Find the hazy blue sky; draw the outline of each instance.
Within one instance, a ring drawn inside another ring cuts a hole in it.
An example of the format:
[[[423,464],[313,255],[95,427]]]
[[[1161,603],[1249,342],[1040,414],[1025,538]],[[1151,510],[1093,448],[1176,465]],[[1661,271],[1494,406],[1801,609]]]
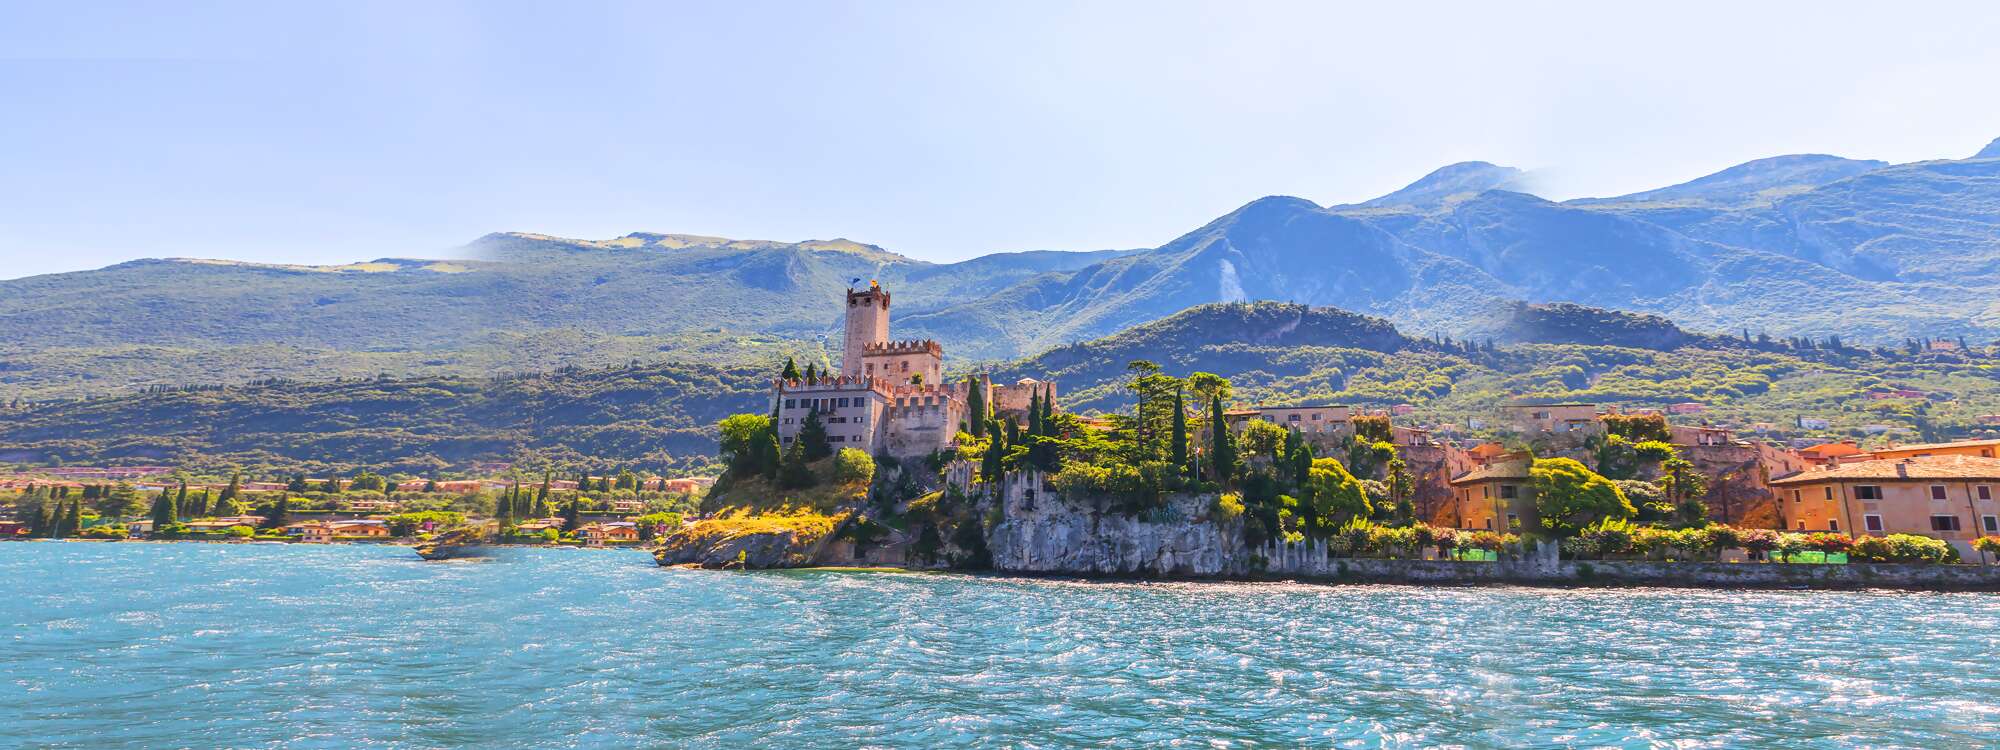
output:
[[[0,278],[93,267],[137,257],[200,256],[304,263],[443,254],[491,230],[520,230],[600,239],[642,229],[785,240],[844,236],[935,261],[1005,250],[1155,246],[1263,194],[1295,194],[1324,204],[1365,200],[1452,161],[1479,159],[1544,171],[1549,196],[1609,195],[1681,181],[1749,158],[1805,151],[1901,161],[1967,156],[2000,134],[2000,11],[1991,3],[1700,3],[1452,4],[1212,3],[497,3],[101,3],[0,1]]]

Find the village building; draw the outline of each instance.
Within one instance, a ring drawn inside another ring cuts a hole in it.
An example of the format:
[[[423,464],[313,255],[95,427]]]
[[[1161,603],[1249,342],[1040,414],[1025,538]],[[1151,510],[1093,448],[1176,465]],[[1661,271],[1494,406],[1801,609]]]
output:
[[[2000,451],[2000,439],[1951,442],[1881,447],[1871,451],[1874,457],[1885,459],[1896,459],[1916,457],[1953,455],[1996,458],[1996,451]]]
[[[385,521],[373,519],[329,520],[326,525],[335,537],[358,537],[387,538],[393,535]]]
[[[1541,405],[1525,404],[1508,405],[1501,407],[1505,422],[1517,432],[1528,434],[1557,433],[1567,433],[1598,434],[1604,431],[1596,405],[1575,403]]]
[[[810,418],[816,417],[825,427],[831,449],[856,448],[872,454],[906,458],[924,456],[951,447],[966,416],[972,388],[980,388],[995,413],[1024,412],[1036,392],[1053,396],[1054,384],[1030,380],[995,387],[985,375],[972,382],[943,383],[942,346],[933,340],[890,341],[889,335],[890,294],[873,281],[866,290],[847,290],[843,358],[840,372],[806,379],[774,381],[773,396],[780,443],[789,447]]]
[[[638,541],[639,536],[636,523],[622,522],[593,523],[579,528],[579,535],[589,546],[602,546],[609,543],[629,543]]]
[[[1456,528],[1471,531],[1493,531],[1499,533],[1516,533],[1532,524],[1534,513],[1534,492],[1530,477],[1528,461],[1516,460],[1485,465],[1452,479],[1454,519]]]
[[[1956,454],[1859,461],[1812,469],[1771,481],[1781,493],[1782,517],[1787,528],[1796,531],[1829,531],[1854,536],[1881,536],[1900,533],[1936,537],[1954,545],[1962,557],[1976,558],[1970,542],[1982,535],[2000,535],[2000,502],[1995,499],[2000,487],[2000,459]]]
[[[1849,441],[1838,441],[1830,443],[1824,443],[1803,448],[1797,452],[1812,466],[1827,466],[1836,465],[1843,461],[1853,461],[1866,460],[1874,456],[1859,447],[1856,443]]]
[[[1321,404],[1288,406],[1261,406],[1225,410],[1224,417],[1234,431],[1240,432],[1250,420],[1259,419],[1295,430],[1308,437],[1323,435],[1335,442],[1352,434],[1351,418],[1354,414],[1351,407],[1339,405]]]

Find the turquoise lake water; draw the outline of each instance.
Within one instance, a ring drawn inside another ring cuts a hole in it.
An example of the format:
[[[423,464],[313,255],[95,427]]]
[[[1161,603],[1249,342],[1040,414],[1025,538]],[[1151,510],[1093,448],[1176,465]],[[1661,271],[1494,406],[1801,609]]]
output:
[[[2000,595],[1955,594],[1437,588],[1279,584],[1132,584],[845,572],[727,573],[660,569],[641,551],[517,550],[482,561],[423,563],[406,547],[0,542],[0,747],[589,747],[1120,747],[1989,747],[2000,745]]]

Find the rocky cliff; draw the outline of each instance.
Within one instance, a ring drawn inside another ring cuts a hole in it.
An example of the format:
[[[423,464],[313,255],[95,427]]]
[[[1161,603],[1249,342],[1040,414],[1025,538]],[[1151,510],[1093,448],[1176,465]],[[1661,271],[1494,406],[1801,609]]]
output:
[[[1090,499],[1064,498],[1043,485],[1042,475],[1031,473],[1010,477],[997,501],[1002,509],[1000,522],[988,529],[987,538],[994,570],[1005,572],[1174,577],[1236,576],[1250,572],[1250,551],[1242,544],[1241,519],[1222,520],[1210,516],[1211,497],[1198,495],[1172,495],[1164,509],[1137,516],[1109,510]]]

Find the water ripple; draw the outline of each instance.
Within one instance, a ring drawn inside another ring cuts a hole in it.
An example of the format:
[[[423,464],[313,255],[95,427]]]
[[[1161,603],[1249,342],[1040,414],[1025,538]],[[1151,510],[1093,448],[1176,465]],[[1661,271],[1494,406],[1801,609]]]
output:
[[[520,550],[477,561],[430,564],[400,548],[38,543],[0,546],[0,730],[11,744],[61,747],[884,747],[1672,747],[1935,747],[2000,745],[2000,596],[1961,594],[1478,589],[1278,584],[1107,583],[813,571],[750,574],[663,570],[635,551]]]

